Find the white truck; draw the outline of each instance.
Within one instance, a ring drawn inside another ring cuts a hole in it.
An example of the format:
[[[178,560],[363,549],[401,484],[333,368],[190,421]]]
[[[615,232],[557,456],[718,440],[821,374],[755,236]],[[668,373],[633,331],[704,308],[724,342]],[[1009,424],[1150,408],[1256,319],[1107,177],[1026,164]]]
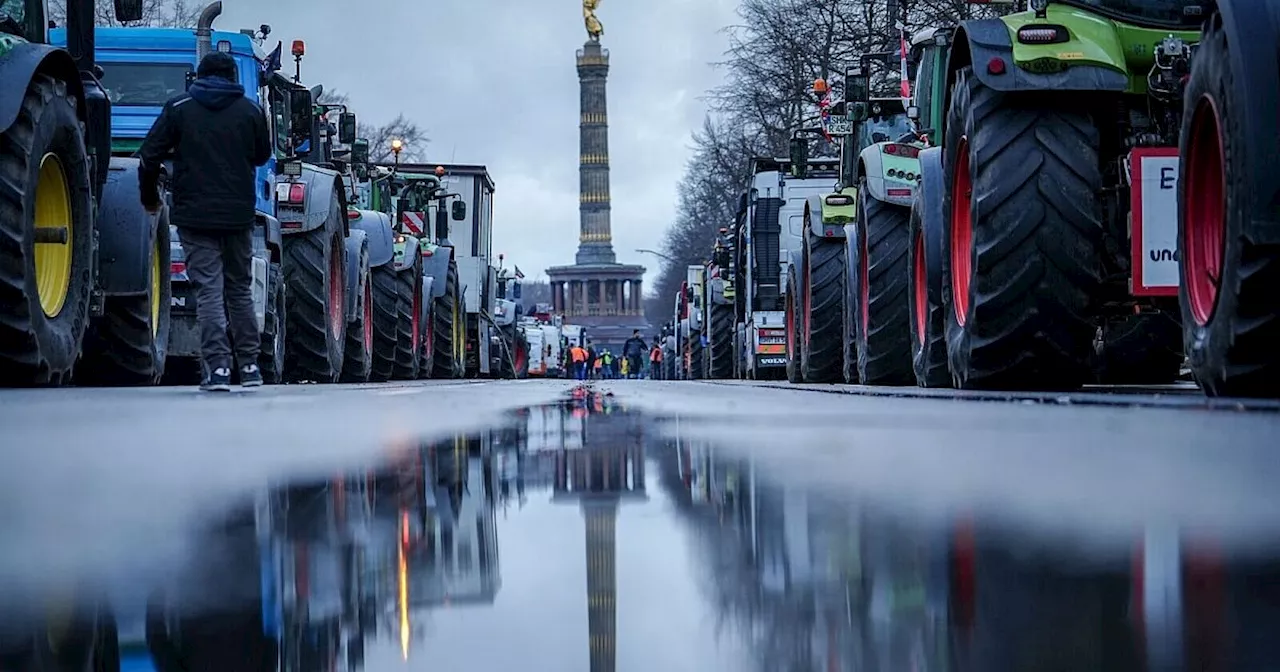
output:
[[[492,245],[492,223],[494,183],[485,165],[441,164],[444,170],[442,186],[466,206],[464,220],[449,222],[448,240],[452,245],[465,308],[463,323],[465,330],[465,377],[497,376],[500,372],[492,367],[493,320],[497,307],[497,264]],[[438,204],[432,205],[429,215],[438,222],[449,217]]]

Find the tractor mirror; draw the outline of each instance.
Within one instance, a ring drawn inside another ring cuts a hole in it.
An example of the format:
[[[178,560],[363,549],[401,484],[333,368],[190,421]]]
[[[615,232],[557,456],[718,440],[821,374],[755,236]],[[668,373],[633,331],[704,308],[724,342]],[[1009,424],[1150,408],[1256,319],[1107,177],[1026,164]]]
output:
[[[350,162],[354,165],[359,166],[369,164],[369,144],[367,139],[356,139],[349,144],[351,144],[351,149]]]
[[[808,161],[809,153],[809,143],[805,138],[799,137],[793,137],[790,142],[791,173],[794,178],[803,179],[807,176]]]
[[[856,124],[865,121],[868,117],[867,103],[859,102],[854,104],[850,107],[848,117],[850,121]]]
[[[346,112],[339,115],[338,132],[338,141],[343,144],[351,144],[355,141],[357,132],[357,122],[356,115],[350,112]]]
[[[464,220],[466,218],[467,210],[466,203],[460,200],[455,200],[451,207],[451,215],[453,220],[458,221]]]
[[[749,199],[748,198],[748,192],[746,190],[740,194],[737,211],[738,217],[745,213],[748,208]]]
[[[289,99],[288,103],[290,112],[289,128],[293,147],[297,148],[309,143],[312,138],[312,109],[313,101],[311,91],[304,88],[298,87],[289,90]]]
[[[865,70],[860,67],[855,67],[850,70],[846,79],[845,88],[845,98],[847,102],[858,103],[864,103],[869,101],[870,95],[869,90],[870,86],[869,77]]]
[[[114,6],[116,19],[121,22],[127,22],[140,21],[143,17],[143,0],[114,0]]]

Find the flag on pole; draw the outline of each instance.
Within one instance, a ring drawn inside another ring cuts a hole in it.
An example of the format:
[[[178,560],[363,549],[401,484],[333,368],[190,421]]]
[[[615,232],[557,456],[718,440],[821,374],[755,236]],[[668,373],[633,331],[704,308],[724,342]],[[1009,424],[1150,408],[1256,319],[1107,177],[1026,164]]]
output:
[[[904,106],[910,105],[911,92],[908,68],[908,45],[905,34],[905,26],[903,26],[900,35],[900,51],[901,83],[900,94],[904,102]]]

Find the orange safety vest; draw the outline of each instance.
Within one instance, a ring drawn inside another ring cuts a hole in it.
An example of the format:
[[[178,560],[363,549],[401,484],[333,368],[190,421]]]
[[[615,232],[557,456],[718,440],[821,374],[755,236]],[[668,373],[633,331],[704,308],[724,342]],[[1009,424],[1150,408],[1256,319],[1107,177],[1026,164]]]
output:
[[[574,363],[581,363],[586,361],[587,353],[581,347],[575,346],[570,349],[571,358]]]

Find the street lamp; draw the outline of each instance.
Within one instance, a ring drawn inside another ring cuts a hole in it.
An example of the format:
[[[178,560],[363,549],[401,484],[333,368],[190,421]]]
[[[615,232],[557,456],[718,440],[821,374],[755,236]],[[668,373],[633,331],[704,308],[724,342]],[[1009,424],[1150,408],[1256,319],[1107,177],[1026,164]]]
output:
[[[403,150],[403,142],[399,138],[391,140],[391,149],[393,153],[395,166],[398,170],[398,165],[401,151]]]
[[[653,250],[647,249],[636,249],[635,252],[653,255],[669,262],[673,264],[677,263],[675,259],[667,255]]]

